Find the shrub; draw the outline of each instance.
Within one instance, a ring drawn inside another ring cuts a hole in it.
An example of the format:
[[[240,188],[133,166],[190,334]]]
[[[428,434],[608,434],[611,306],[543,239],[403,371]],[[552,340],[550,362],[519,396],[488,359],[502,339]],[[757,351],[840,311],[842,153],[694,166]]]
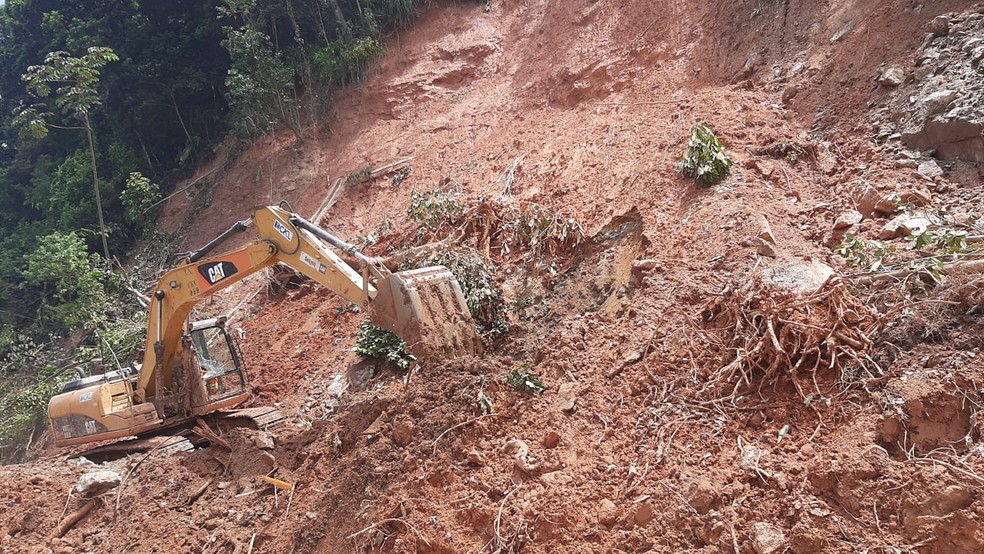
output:
[[[435,190],[426,194],[415,191],[411,191],[410,204],[408,211],[409,220],[419,223],[432,230],[436,230],[444,224],[454,222],[465,213],[465,205],[461,202],[462,192],[457,188],[452,188],[445,190]]]
[[[678,167],[678,171],[681,175],[694,178],[700,183],[706,186],[711,186],[729,174],[733,162],[725,153],[724,148],[708,127],[698,123],[692,129],[687,151]]]
[[[137,171],[129,174],[125,189],[121,195],[121,200],[124,206],[126,220],[131,224],[145,229],[152,225],[152,219],[148,213],[151,208],[162,198],[159,186]]]
[[[394,334],[371,323],[368,318],[360,324],[356,339],[355,351],[359,356],[379,358],[403,370],[407,370],[416,358],[407,351],[405,342]]]
[[[524,365],[518,368],[514,368],[505,378],[506,382],[518,390],[530,393],[540,393],[545,392],[546,388],[535,373],[531,371]]]

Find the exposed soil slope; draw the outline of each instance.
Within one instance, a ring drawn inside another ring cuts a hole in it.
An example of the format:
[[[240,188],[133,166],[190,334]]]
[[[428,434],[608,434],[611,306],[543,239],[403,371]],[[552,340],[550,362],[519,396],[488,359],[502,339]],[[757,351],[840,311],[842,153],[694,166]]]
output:
[[[458,185],[465,201],[544,206],[582,224],[586,239],[572,249],[544,250],[531,258],[471,232],[459,240],[483,251],[497,264],[511,328],[479,359],[422,362],[408,379],[350,352],[360,319],[334,294],[303,283],[278,292],[257,276],[201,306],[202,315],[235,312],[257,404],[279,403],[288,422],[272,430],[272,450],[258,431],[227,429],[232,452],[215,445],[188,453],[111,461],[127,479],[63,538],[50,538],[62,515],[85,504],[66,493],[87,468],[54,448],[34,463],[2,468],[3,552],[354,552],[955,552],[984,551],[984,448],[980,443],[982,359],[980,321],[939,307],[890,324],[879,336],[891,341],[846,373],[823,367],[768,379],[757,368],[729,379],[722,372],[738,355],[713,327],[723,304],[769,269],[780,282],[804,265],[851,271],[831,249],[846,238],[834,219],[862,205],[856,192],[864,184],[880,195],[918,193],[953,216],[980,212],[978,166],[956,162],[950,174],[926,176],[912,170],[927,159],[876,129],[872,114],[900,106],[913,83],[878,84],[888,65],[912,70],[933,18],[951,12],[979,22],[982,9],[957,1],[697,2],[533,1],[446,4],[429,9],[414,27],[391,36],[387,55],[364,83],[338,98],[331,135],[296,143],[288,133],[271,135],[242,154],[211,191],[211,206],[195,211],[193,198],[177,196],[165,209],[160,228],[181,232],[188,247],[198,246],[248,213],[248,207],[285,200],[305,216],[331,206],[319,224],[348,240],[375,239],[374,254],[421,242],[407,214],[411,191]],[[694,122],[710,124],[736,162],[731,175],[717,187],[703,188],[675,173]],[[346,187],[348,175],[408,158],[411,172],[398,184],[390,175]],[[884,311],[884,301],[860,294],[855,310],[837,314],[849,329]],[[543,395],[519,392],[502,378],[517,367],[537,372],[548,389]],[[849,231],[867,239],[882,233],[888,214],[870,210]],[[257,480],[270,472],[297,487],[289,496]],[[491,413],[482,413],[479,394],[491,398]]]

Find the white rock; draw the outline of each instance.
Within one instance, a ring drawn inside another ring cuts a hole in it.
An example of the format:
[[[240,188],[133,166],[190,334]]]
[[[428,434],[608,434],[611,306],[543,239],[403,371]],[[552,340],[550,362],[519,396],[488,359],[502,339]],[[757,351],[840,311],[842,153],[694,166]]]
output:
[[[864,216],[860,212],[853,210],[849,210],[839,215],[835,220],[833,228],[836,230],[840,230],[849,228],[861,222]]]
[[[122,477],[116,472],[107,470],[100,470],[98,471],[90,472],[82,475],[75,487],[76,491],[85,496],[95,496],[119,486]]]
[[[782,530],[778,527],[770,523],[764,522],[758,522],[752,525],[751,537],[753,550],[757,554],[775,554],[782,551],[786,542],[786,538]]]
[[[917,173],[924,178],[932,181],[934,178],[943,176],[943,171],[935,160],[929,160],[918,164]]]
[[[878,78],[878,83],[887,87],[896,87],[902,84],[905,79],[905,73],[901,68],[892,66],[884,70]]]

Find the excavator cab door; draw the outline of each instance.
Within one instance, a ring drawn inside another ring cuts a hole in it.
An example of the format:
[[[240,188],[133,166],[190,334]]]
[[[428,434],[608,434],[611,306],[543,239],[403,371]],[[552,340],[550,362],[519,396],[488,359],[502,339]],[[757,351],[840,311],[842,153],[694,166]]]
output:
[[[213,319],[192,323],[190,331],[191,341],[200,366],[206,394],[206,404],[217,402],[246,393],[246,381],[242,362],[232,339],[225,330],[222,320]]]

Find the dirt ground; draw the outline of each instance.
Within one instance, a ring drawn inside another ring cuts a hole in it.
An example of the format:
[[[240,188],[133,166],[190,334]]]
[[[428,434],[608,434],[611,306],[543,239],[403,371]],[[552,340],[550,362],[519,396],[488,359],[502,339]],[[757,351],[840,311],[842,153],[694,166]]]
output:
[[[458,185],[466,202],[544,206],[583,226],[584,238],[577,246],[518,252],[470,233],[460,240],[488,254],[505,297],[509,332],[489,343],[482,358],[425,361],[407,376],[351,352],[362,315],[350,312],[340,298],[307,282],[275,290],[266,274],[249,279],[200,306],[199,316],[234,312],[256,405],[277,405],[288,417],[269,431],[223,428],[232,452],[217,445],[169,455],[135,455],[99,464],[126,476],[123,484],[96,501],[93,511],[58,539],[52,535],[63,518],[89,502],[68,492],[93,463],[52,446],[32,463],[0,467],[0,549],[4,552],[534,552],[939,553],[984,551],[984,450],[980,434],[984,371],[980,316],[937,300],[897,307],[873,289],[850,289],[833,325],[871,341],[868,358],[773,374],[759,366],[738,372],[731,328],[717,327],[728,302],[769,272],[781,276],[824,264],[843,274],[858,272],[833,251],[846,237],[834,220],[859,206],[853,192],[863,182],[884,193],[920,191],[957,219],[981,212],[981,172],[975,164],[939,162],[945,173],[925,178],[897,138],[880,137],[871,117],[887,106],[904,105],[909,83],[879,84],[886,66],[912,70],[931,21],[943,14],[977,17],[984,9],[959,1],[738,1],[730,3],[590,0],[497,0],[490,3],[438,3],[387,42],[388,52],[365,82],[337,97],[330,136],[321,131],[298,143],[288,131],[261,139],[218,175],[207,207],[188,193],[166,204],[158,227],[179,234],[187,249],[201,245],[257,206],[285,201],[308,218],[329,205],[319,225],[378,254],[448,234],[421,235],[407,215],[411,192]],[[693,123],[709,124],[736,162],[729,178],[707,189],[676,174]],[[348,187],[348,175],[409,158],[410,173],[401,182],[391,173]],[[503,379],[519,367],[537,373],[547,389],[541,394],[521,392]],[[891,217],[868,214],[849,231],[874,240]],[[258,480],[265,473],[296,485],[290,494]],[[877,338],[864,335],[867,321],[879,322]],[[904,252],[912,240],[883,239]],[[480,394],[492,402],[483,413]]]

